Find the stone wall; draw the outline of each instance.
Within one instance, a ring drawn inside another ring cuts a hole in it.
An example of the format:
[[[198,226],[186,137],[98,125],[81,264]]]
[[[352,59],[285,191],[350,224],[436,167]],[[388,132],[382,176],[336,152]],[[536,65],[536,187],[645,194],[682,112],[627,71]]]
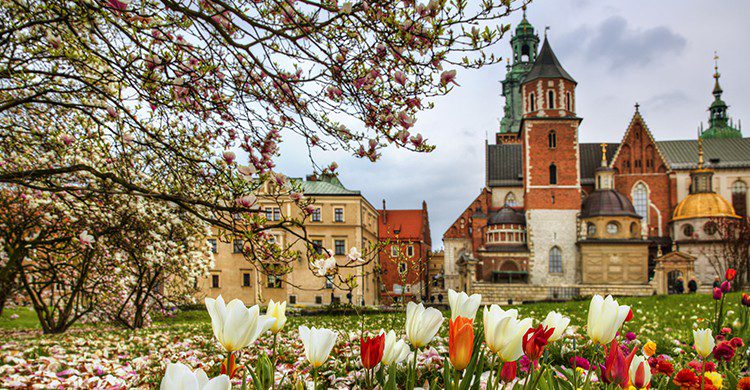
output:
[[[648,296],[653,295],[654,290],[651,285],[579,285],[557,286],[538,286],[523,284],[499,284],[475,282],[469,294],[478,293],[482,295],[482,304],[495,304],[502,305],[549,300],[564,300],[579,297],[589,297],[597,294],[619,296]]]
[[[530,283],[536,285],[572,285],[578,282],[578,249],[576,245],[577,239],[577,210],[531,210],[526,213],[527,223],[527,231],[530,253]],[[550,250],[556,245],[562,252],[563,273],[550,273],[549,262]]]

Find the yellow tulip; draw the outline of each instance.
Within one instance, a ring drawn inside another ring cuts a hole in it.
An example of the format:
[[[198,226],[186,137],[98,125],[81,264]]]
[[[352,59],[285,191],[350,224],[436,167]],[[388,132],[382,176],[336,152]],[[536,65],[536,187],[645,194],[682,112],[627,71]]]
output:
[[[696,350],[701,357],[705,358],[711,354],[715,346],[715,341],[711,329],[704,329],[700,330],[693,330],[694,340],[694,345]]]
[[[286,301],[280,302],[275,302],[271,299],[268,305],[266,315],[270,317],[275,319],[274,324],[270,327],[271,332],[275,334],[279,332],[284,326],[287,319],[285,315],[285,311],[287,303]]]

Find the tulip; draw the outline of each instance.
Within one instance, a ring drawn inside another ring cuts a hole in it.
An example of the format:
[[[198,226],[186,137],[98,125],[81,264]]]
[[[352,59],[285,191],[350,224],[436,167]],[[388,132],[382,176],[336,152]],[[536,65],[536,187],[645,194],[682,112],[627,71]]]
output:
[[[166,369],[165,375],[162,380],[160,386],[160,390],[223,390],[231,388],[231,383],[228,375],[220,375],[210,380],[202,369],[197,369],[193,372],[185,365],[181,363],[169,363]]]
[[[517,364],[516,360],[511,362],[504,362],[502,366],[500,374],[500,378],[506,383],[513,381],[517,375]]]
[[[362,364],[365,369],[372,369],[382,360],[384,351],[385,335],[386,334],[382,333],[380,335],[370,338],[360,338],[360,347],[361,353],[360,353]]]
[[[553,334],[554,330],[553,328],[546,328],[543,324],[539,324],[536,328],[532,328],[528,329],[523,338],[523,349],[526,356],[532,361],[538,360],[542,356],[544,349],[548,342],[549,337]]]
[[[570,322],[570,318],[563,315],[555,311],[550,311],[542,323],[546,327],[554,330],[548,341],[553,342],[561,338],[568,326]]]
[[[705,372],[703,376],[708,380],[704,384],[704,388],[708,388],[709,381],[713,388],[717,389],[721,389],[723,385],[723,378],[721,374],[715,371],[711,371],[709,372]]]
[[[274,322],[270,329],[272,333],[277,334],[283,328],[285,324],[287,319],[285,315],[285,310],[287,305],[287,301],[279,302],[275,302],[271,299],[268,305],[266,315],[269,317],[274,319]]]
[[[460,316],[454,320],[450,319],[449,336],[449,357],[452,364],[456,370],[461,371],[465,369],[469,364],[472,356],[474,340],[473,320]]]
[[[721,300],[723,295],[722,291],[719,287],[715,287],[713,290],[713,299],[716,300]]]
[[[703,329],[699,330],[693,330],[694,340],[694,345],[696,350],[701,357],[705,358],[711,354],[715,346],[715,341],[711,329]]]
[[[743,293],[741,299],[741,304],[746,307],[750,307],[750,297],[747,293]]]
[[[636,350],[634,348],[629,355],[625,356],[623,351],[619,346],[617,340],[612,340],[610,348],[605,359],[605,366],[603,372],[605,382],[618,385],[622,388],[627,388],[628,381],[630,377],[629,374],[631,363],[635,355]]]
[[[728,293],[731,289],[731,283],[729,281],[725,281],[720,284],[721,292],[726,293]]]
[[[523,338],[529,328],[531,328],[532,322],[530,318],[519,320],[517,310],[513,309],[505,311],[496,305],[491,305],[489,309],[485,306],[483,314],[485,336],[485,340],[489,349],[494,353],[498,355],[503,362],[513,362],[519,359],[523,354],[523,347],[522,349]]]
[[[451,319],[455,320],[459,315],[471,320],[474,320],[481,301],[481,294],[473,294],[469,296],[464,292],[457,293],[457,292],[449,288],[448,294],[449,302],[451,309]]]
[[[236,359],[234,354],[229,354],[228,358],[223,360],[220,369],[220,373],[228,375],[230,379],[233,378],[239,368],[236,363]]]
[[[411,354],[411,350],[404,340],[398,339],[394,331],[390,330],[385,336],[385,344],[381,363],[387,366],[393,364],[397,364],[403,361]]]
[[[231,353],[246,347],[255,341],[261,334],[269,329],[276,320],[265,315],[259,315],[259,307],[256,305],[248,309],[240,299],[234,299],[226,306],[223,299],[220,295],[216,300],[209,298],[205,298],[205,303],[211,318],[211,322],[214,334],[217,339],[227,352]]]
[[[728,281],[733,281],[735,277],[737,272],[735,269],[729,268],[728,268],[725,274],[725,279]]]
[[[607,344],[613,340],[617,332],[627,318],[630,311],[630,307],[625,305],[621,305],[609,295],[603,299],[600,295],[596,295],[592,298],[589,309],[587,332],[592,341],[603,345]]]
[[[631,384],[638,389],[642,389],[647,387],[650,383],[651,377],[652,375],[650,366],[646,358],[642,356],[635,356],[631,362],[629,372]]]
[[[406,336],[410,343],[414,348],[418,349],[429,344],[436,335],[444,319],[442,313],[438,310],[434,308],[429,308],[425,309],[422,303],[416,304],[412,302],[407,303],[406,317]]]
[[[323,328],[318,329],[314,327],[310,328],[304,325],[299,327],[299,336],[303,343],[306,357],[314,369],[316,369],[325,363],[328,358],[333,347],[336,341],[337,335],[331,330]]]

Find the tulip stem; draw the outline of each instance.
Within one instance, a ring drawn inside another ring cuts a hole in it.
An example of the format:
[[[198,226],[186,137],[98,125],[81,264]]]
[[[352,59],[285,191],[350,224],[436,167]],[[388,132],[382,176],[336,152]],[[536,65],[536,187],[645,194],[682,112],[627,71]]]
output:
[[[495,361],[497,361],[497,375],[495,379],[495,384],[494,388],[495,390],[499,389],[500,380],[501,378],[502,368],[504,364],[504,362],[496,356],[495,357]]]
[[[313,385],[313,390],[317,390],[317,369],[314,365],[312,368],[313,379],[314,387]]]
[[[272,376],[273,378],[271,386],[272,390],[276,388],[275,374],[277,363],[277,343],[278,333],[274,333],[272,352],[273,356],[273,360],[272,362],[273,366],[273,371]]]
[[[418,353],[418,349],[419,348],[415,347],[413,356],[413,360],[412,364],[411,373],[410,377],[407,383],[407,387],[409,390],[413,390],[415,386],[416,382],[416,366]]]

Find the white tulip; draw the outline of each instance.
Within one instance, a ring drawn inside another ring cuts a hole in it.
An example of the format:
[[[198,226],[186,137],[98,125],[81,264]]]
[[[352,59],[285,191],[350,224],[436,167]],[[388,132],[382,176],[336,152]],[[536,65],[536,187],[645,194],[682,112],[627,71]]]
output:
[[[715,346],[715,340],[712,334],[712,329],[702,329],[700,330],[693,330],[694,340],[694,345],[696,350],[701,357],[705,358],[712,353]]]
[[[275,302],[271,299],[268,305],[266,315],[274,319],[274,322],[270,329],[274,334],[279,332],[283,327],[286,323],[287,319],[285,315],[285,310],[287,305],[287,301],[279,302]]]
[[[517,310],[513,309],[506,311],[502,309],[497,305],[493,305],[488,309],[486,305],[483,312],[483,316],[485,335],[485,340],[490,350],[498,355],[502,361],[509,362],[518,360],[523,354],[523,348],[522,341],[525,334],[532,325],[532,319],[530,318],[519,320]]]
[[[231,388],[231,383],[228,375],[220,375],[210,380],[202,369],[197,369],[193,372],[185,365],[181,363],[169,363],[160,385],[160,390],[226,390]]]
[[[481,294],[473,294],[469,296],[464,292],[457,293],[457,292],[449,288],[448,294],[449,302],[451,309],[451,319],[454,320],[459,316],[461,316],[473,320],[475,317],[481,302]]]
[[[649,383],[650,383],[652,375],[650,366],[648,362],[647,358],[636,354],[631,362],[629,369],[629,374],[631,385],[637,388],[646,388]],[[638,372],[639,366],[643,366],[642,377],[638,377]]]
[[[385,344],[381,363],[386,366],[393,364],[397,364],[403,361],[411,354],[411,350],[404,340],[397,338],[396,333],[391,329],[385,336]]]
[[[553,334],[549,337],[548,342],[554,342],[562,337],[570,322],[570,318],[562,315],[562,314],[555,311],[550,311],[542,323],[544,327],[550,328],[554,328]]]
[[[630,310],[630,306],[621,305],[609,295],[604,299],[599,295],[595,295],[592,299],[589,307],[587,331],[588,335],[594,343],[607,344],[611,342],[624,322]]]
[[[439,330],[444,318],[441,312],[434,308],[429,308],[425,309],[422,303],[416,304],[410,301],[407,305],[406,314],[406,334],[407,338],[413,347],[417,349],[427,345],[436,335]]]
[[[299,336],[303,343],[307,359],[315,369],[324,364],[328,358],[332,349],[335,344],[337,336],[333,331],[323,328],[318,329],[314,327],[309,329],[307,326],[299,326]]]
[[[255,341],[261,334],[269,329],[276,321],[274,318],[259,314],[259,307],[256,305],[248,309],[240,299],[234,299],[226,306],[223,299],[220,295],[216,300],[209,298],[205,298],[205,303],[211,318],[211,322],[214,334],[217,339],[227,352],[233,352],[246,347]]]

